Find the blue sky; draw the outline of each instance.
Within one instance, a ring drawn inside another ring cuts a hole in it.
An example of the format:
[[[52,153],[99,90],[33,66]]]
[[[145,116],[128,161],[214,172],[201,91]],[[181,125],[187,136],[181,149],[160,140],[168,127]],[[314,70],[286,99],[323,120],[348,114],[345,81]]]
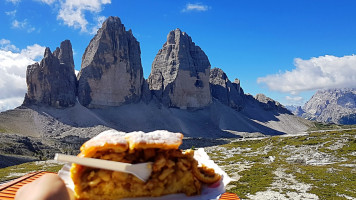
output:
[[[145,77],[149,75],[154,57],[165,41],[169,31],[179,28],[190,35],[195,43],[206,53],[212,66],[223,69],[231,81],[239,77],[244,91],[253,95],[263,93],[285,105],[295,104],[301,105],[307,101],[316,90],[326,88],[356,87],[356,11],[356,0],[268,0],[194,1],[177,1],[157,0],[153,1],[135,0],[128,1],[116,0],[1,0],[0,7],[0,111],[15,107],[21,104],[26,90],[25,74],[27,65],[40,60],[47,45],[52,51],[66,38],[72,42],[76,70],[80,70],[81,58],[87,45],[104,19],[109,16],[119,16],[127,29],[132,29],[134,35],[140,43],[142,63]]]

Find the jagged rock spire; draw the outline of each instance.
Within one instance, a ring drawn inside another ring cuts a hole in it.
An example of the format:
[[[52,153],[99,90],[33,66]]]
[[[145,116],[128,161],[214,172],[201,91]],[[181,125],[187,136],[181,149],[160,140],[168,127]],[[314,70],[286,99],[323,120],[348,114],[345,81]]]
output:
[[[151,73],[148,79],[149,87],[157,98],[161,100],[164,105],[182,108],[200,108],[208,105],[212,102],[209,85],[209,81],[210,63],[206,55],[192,40],[190,36],[179,29],[177,29],[170,32],[167,36],[167,41],[159,51],[153,61]]]
[[[78,86],[78,98],[81,104],[88,107],[117,106],[127,103],[139,101],[141,96],[141,90],[143,82],[143,72],[140,55],[140,47],[139,43],[133,35],[131,31],[126,31],[124,26],[118,17],[109,17],[103,24],[89,44],[84,53],[82,60],[81,70],[78,76],[79,83]]]
[[[213,68],[210,72],[210,84],[212,96],[224,104],[229,106],[237,110],[241,110],[243,107],[245,103],[245,96],[243,91],[241,87],[240,86],[240,81],[237,79],[235,79],[234,83],[231,83],[227,76],[223,71],[222,69],[218,68]]]
[[[59,48],[52,54],[51,50],[47,47],[44,53],[44,57],[41,61],[40,64],[36,63],[27,67],[26,80],[28,88],[23,105],[38,104],[43,104],[53,106],[58,108],[61,107],[66,107],[74,105],[76,101],[76,79],[74,69],[73,55],[70,41],[67,40],[62,42]]]
[[[60,48],[57,47],[53,54],[54,55],[59,59],[60,63],[62,63],[68,66],[71,66],[73,69],[74,71],[74,64],[73,55],[72,46],[69,40],[65,40],[60,44]]]

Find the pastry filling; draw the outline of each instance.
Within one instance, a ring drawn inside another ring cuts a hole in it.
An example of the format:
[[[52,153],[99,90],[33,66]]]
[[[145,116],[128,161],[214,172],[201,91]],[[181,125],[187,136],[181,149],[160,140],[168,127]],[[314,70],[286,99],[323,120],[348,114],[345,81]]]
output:
[[[159,196],[172,193],[181,192],[189,196],[200,194],[201,188],[201,183],[192,170],[197,169],[197,162],[193,157],[194,151],[187,151],[184,153],[178,149],[169,150],[153,149],[139,149],[129,153],[116,153],[111,150],[103,152],[96,152],[93,158],[116,161],[135,164],[136,163],[149,162],[153,162],[152,169],[152,173],[148,181],[144,182],[133,175],[121,172],[85,167],[80,178],[80,189],[83,196],[89,196],[93,194],[100,195],[100,194],[126,197],[145,196]]]

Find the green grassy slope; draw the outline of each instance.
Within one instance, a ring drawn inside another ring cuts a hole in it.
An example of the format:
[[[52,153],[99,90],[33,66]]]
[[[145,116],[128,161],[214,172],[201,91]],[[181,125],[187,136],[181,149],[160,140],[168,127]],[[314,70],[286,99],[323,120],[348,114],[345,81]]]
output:
[[[294,195],[304,193],[309,195],[316,196],[320,199],[345,199],[345,197],[356,198],[356,130],[349,130],[345,131],[319,132],[313,132],[308,135],[293,137],[280,137],[276,136],[259,140],[235,141],[210,151],[210,155],[219,165],[224,167],[228,174],[233,177],[240,177],[239,180],[231,183],[228,190],[230,192],[236,193],[242,198],[246,198],[253,197],[257,192],[270,191],[278,192],[286,198],[290,198]],[[296,187],[298,184],[305,187],[303,189]]]

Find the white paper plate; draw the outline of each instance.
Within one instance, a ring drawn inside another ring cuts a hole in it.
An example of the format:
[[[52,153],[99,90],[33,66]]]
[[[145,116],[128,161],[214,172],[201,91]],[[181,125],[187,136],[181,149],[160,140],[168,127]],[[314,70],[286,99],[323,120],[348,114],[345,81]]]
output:
[[[203,199],[206,200],[210,200],[219,199],[221,195],[225,192],[225,188],[228,183],[232,180],[221,168],[212,161],[206,153],[202,147],[195,151],[194,158],[200,163],[198,164],[203,164],[210,168],[214,168],[215,172],[222,175],[222,179],[218,182],[212,185],[208,186],[205,185],[203,186],[201,195],[191,196],[189,197],[184,194],[177,194],[167,195],[160,197],[154,197],[132,198],[126,198],[121,200],[169,200],[173,199],[188,200],[199,200]],[[70,176],[70,172],[71,164],[67,164],[57,173],[65,182],[67,187],[74,190],[74,185]]]

